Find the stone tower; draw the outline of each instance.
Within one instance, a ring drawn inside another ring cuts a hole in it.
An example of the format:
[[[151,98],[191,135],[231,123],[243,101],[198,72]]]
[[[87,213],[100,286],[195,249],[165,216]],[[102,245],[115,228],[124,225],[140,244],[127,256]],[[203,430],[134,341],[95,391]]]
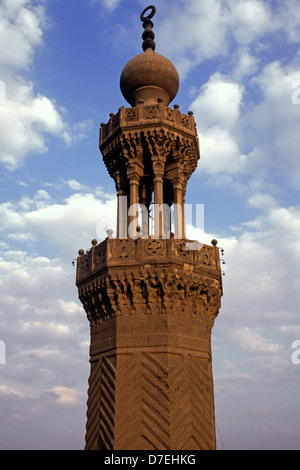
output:
[[[92,247],[87,251],[80,250],[77,262],[77,284],[80,299],[87,314],[91,330],[90,361],[91,365],[87,407],[86,450],[188,450],[215,449],[214,399],[211,348],[211,330],[219,310],[222,291],[222,280],[217,242],[213,240],[211,246],[185,239],[184,204],[187,182],[195,169],[200,156],[196,128],[192,113],[182,114],[178,106],[168,107],[178,92],[179,80],[174,64],[155,51],[152,17],[156,8],[150,5],[141,15],[144,29],[143,38],[143,52],[128,62],[122,72],[120,80],[121,91],[131,107],[121,107],[117,114],[111,114],[108,123],[100,126],[100,149],[109,174],[115,181],[118,209],[116,238],[108,230],[108,236],[102,243],[92,240]]]

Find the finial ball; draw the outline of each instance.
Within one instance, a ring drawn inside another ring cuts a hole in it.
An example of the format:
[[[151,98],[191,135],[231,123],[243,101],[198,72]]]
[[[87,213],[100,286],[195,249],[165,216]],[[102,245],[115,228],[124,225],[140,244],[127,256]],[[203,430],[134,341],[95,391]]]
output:
[[[157,100],[159,99],[168,106],[170,102],[174,99],[178,91],[179,85],[179,78],[177,70],[169,60],[159,54],[154,52],[156,47],[154,40],[155,36],[151,19],[156,12],[156,8],[150,4],[142,13],[140,18],[143,23],[144,31],[142,36],[143,40],[142,47],[144,53],[138,55],[129,61],[125,66],[121,74],[120,81],[120,85],[121,91],[125,99],[134,107],[138,105],[142,99],[146,105],[157,105]]]

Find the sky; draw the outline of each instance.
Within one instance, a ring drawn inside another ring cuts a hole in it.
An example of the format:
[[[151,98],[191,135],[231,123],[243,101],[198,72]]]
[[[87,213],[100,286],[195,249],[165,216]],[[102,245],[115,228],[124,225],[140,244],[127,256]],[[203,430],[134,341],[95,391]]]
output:
[[[99,126],[122,106],[130,107],[120,92],[119,79],[124,65],[142,50],[142,26],[139,17],[148,2],[133,0],[0,0],[0,449],[83,449],[86,417],[87,382],[89,374],[89,325],[77,295],[74,261],[79,249],[89,250],[92,239],[103,240],[109,227],[115,230],[116,214],[115,186],[108,175],[98,148]],[[157,52],[169,58],[177,68],[180,78],[180,89],[174,101],[185,114],[192,109],[197,124],[201,157],[188,185],[186,203],[204,205],[205,233],[189,222],[188,237],[209,244],[213,237],[224,250],[224,292],[221,309],[212,332],[212,340],[217,442],[219,450],[300,449],[300,350],[299,306],[300,302],[300,10],[298,0],[155,0],[157,11],[153,20]]]

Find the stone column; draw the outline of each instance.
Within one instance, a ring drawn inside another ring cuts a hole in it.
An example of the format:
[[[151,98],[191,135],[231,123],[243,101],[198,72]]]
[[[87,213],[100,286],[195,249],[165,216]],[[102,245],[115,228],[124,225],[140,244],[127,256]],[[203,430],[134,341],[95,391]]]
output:
[[[154,181],[153,179],[154,185],[154,201],[155,205],[154,209],[155,231],[155,237],[157,238],[162,237],[163,233],[163,206],[164,202],[163,197],[163,185],[164,165],[164,161],[158,158],[153,161]]]
[[[115,172],[114,177],[117,193],[117,238],[124,239],[128,237],[127,229],[128,225],[127,220],[127,201],[126,186],[124,180],[124,178],[119,170]]]
[[[130,238],[135,238],[137,233],[138,219],[139,190],[139,183],[141,175],[141,169],[138,163],[130,163],[127,167],[127,176],[129,183],[129,191],[130,195],[129,199],[128,220],[129,225],[128,226],[128,234]]]
[[[141,205],[142,226],[142,233],[141,237],[144,238],[148,238],[149,234],[149,206],[151,201],[150,201],[148,196],[147,195],[147,188],[145,184],[142,185],[139,201]]]
[[[180,185],[175,183],[174,188],[174,216],[175,234],[175,238],[182,239],[183,237],[183,213],[182,194],[182,190]]]

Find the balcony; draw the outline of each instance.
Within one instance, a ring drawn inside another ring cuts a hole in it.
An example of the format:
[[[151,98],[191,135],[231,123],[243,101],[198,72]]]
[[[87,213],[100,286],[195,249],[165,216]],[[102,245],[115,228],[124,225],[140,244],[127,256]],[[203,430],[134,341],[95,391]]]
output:
[[[97,240],[92,240],[92,247],[87,251],[79,250],[79,255],[77,259],[77,274],[76,285],[80,286],[106,272],[108,268],[127,269],[141,267],[168,267],[168,265],[175,266],[186,271],[192,271],[196,273],[201,273],[221,281],[221,275],[219,255],[219,250],[216,245],[215,240],[212,246],[193,241],[173,238],[166,239],[159,239],[151,238],[134,240],[130,238],[125,239],[107,238],[102,242],[97,245]]]

